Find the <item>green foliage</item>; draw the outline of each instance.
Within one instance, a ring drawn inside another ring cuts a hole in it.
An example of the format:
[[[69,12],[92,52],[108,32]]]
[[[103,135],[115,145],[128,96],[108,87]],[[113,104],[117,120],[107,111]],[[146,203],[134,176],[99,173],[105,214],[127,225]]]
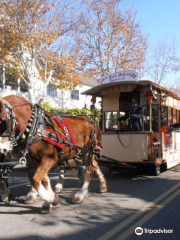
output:
[[[47,111],[48,112],[52,111],[51,110],[51,104],[48,102],[42,102],[41,105],[41,107]]]
[[[77,108],[73,109],[59,109],[51,107],[50,103],[48,102],[43,102],[41,105],[42,108],[44,109],[48,112],[54,113],[59,114],[57,113],[64,114],[75,115],[88,116],[92,118],[96,121],[97,124],[99,124],[100,120],[100,110],[96,109],[93,111],[89,109],[84,109],[86,108],[80,109]]]

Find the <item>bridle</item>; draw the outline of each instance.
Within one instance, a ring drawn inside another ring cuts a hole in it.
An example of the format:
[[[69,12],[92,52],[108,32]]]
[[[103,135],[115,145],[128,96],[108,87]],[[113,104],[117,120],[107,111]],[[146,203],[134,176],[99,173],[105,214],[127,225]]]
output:
[[[5,121],[6,130],[4,131],[7,133],[4,133],[0,134],[0,137],[7,137],[9,141],[10,141],[13,146],[15,146],[17,145],[17,141],[20,137],[22,133],[21,133],[17,136],[15,136],[15,131],[14,131],[17,124],[18,124],[15,113],[14,113],[13,109],[19,107],[30,104],[32,103],[28,103],[17,105],[13,107],[5,100],[3,99],[1,100],[5,108],[5,110],[4,111],[0,113],[0,118],[5,112],[6,114],[5,120],[4,118],[3,121]]]
[[[22,153],[22,157],[18,161],[21,165],[25,165],[27,161],[26,159],[26,155],[28,152],[28,146],[34,143],[42,139],[38,137],[36,138],[34,137],[34,133],[38,133],[38,130],[42,130],[41,129],[44,125],[42,113],[41,108],[38,104],[33,105],[30,102],[22,104],[16,105],[12,107],[6,100],[3,99],[1,100],[5,108],[5,110],[0,113],[0,117],[1,119],[1,115],[6,113],[6,117],[2,119],[2,122],[5,122],[5,128],[6,128],[2,134],[0,134],[0,137],[7,137],[10,142],[11,150],[12,151],[14,147],[19,146],[18,144],[18,140],[20,140],[19,144],[20,143],[24,142],[24,149],[19,151],[23,152]],[[31,113],[31,117],[28,122],[24,129],[19,133],[17,133],[15,128],[18,123],[15,113],[13,110],[15,108],[24,106],[26,105],[30,105],[31,107],[32,112]]]

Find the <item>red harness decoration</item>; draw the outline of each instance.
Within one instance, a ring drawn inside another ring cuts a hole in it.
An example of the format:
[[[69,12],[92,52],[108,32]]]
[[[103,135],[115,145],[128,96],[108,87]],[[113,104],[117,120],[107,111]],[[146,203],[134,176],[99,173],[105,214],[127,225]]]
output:
[[[59,115],[50,114],[50,116],[58,125],[61,129],[63,133],[63,135],[52,130],[51,128],[47,127],[45,131],[46,133],[43,138],[43,140],[55,146],[64,150],[67,146],[64,142],[63,144],[62,141],[67,141],[71,143],[76,146],[76,142],[73,134],[71,130],[68,122],[66,118],[58,116]],[[74,149],[71,146],[70,145],[70,150]],[[59,141],[62,140],[61,142]]]

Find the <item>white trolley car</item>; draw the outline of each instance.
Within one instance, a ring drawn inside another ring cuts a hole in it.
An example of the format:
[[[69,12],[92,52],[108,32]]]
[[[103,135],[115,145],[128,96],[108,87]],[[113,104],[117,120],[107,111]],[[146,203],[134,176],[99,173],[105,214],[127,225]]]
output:
[[[132,80],[132,77],[125,81],[121,79],[116,81],[116,76],[118,79],[118,74],[111,75],[109,82],[107,79],[99,85],[83,93],[84,94],[92,96],[92,102],[95,103],[96,97],[102,97],[102,117],[102,146],[103,144],[102,155],[107,157],[99,160],[103,161],[117,161],[124,165],[146,167],[153,169],[154,175],[160,175],[161,165],[168,169],[177,165],[180,163],[180,123],[180,98],[178,95],[164,87],[161,86],[151,81],[141,80]],[[144,114],[142,120],[142,131],[127,131],[127,119],[122,122],[118,121],[118,118],[124,115],[131,105],[131,101],[134,96],[138,99],[138,104],[140,104],[144,110]]]

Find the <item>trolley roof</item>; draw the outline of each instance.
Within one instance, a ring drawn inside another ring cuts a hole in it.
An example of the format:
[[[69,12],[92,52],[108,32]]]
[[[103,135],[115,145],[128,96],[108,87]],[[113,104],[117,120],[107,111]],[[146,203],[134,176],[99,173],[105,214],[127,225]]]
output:
[[[98,85],[82,93],[84,95],[93,95],[97,96],[102,97],[103,95],[101,90],[104,89],[108,88],[112,86],[116,86],[129,84],[143,86],[152,86],[156,89],[158,89],[179,100],[180,100],[180,96],[172,91],[171,91],[164,87],[149,80],[140,80],[138,81],[124,81],[114,82]]]

